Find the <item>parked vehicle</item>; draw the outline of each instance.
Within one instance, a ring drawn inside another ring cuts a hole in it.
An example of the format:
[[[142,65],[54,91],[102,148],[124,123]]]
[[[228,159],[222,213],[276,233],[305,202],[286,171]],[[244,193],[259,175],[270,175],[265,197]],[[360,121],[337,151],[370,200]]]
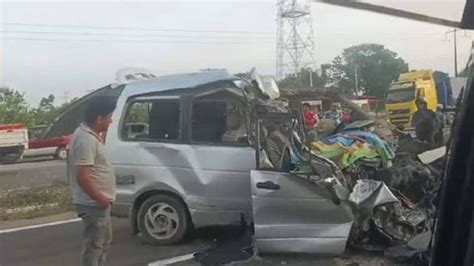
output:
[[[70,140],[70,135],[67,135],[45,139],[41,138],[41,134],[46,127],[47,126],[37,126],[28,128],[30,137],[29,142],[29,149],[25,153],[25,157],[46,156],[53,156],[57,159],[64,160],[67,158],[67,151]]]
[[[266,112],[279,108],[272,105],[266,106],[260,99],[278,96],[278,91],[273,82],[256,77],[255,81],[261,91],[252,86],[241,87],[247,82],[224,71],[211,71],[199,73],[168,76],[127,84],[119,98],[112,125],[108,131],[106,145],[117,176],[117,199],[113,206],[113,214],[119,216],[129,216],[136,232],[140,232],[145,241],[156,244],[169,244],[179,242],[189,229],[215,225],[225,225],[255,222],[256,234],[261,250],[266,251],[292,250],[306,252],[340,253],[344,251],[352,222],[352,214],[345,204],[335,204],[331,195],[326,189],[308,186],[305,182],[277,169],[257,170],[258,162],[255,145],[257,113]],[[129,135],[129,124],[145,121],[150,127],[147,135]],[[273,154],[281,154],[283,150],[273,150]],[[288,118],[288,111],[279,111]],[[284,209],[287,214],[282,215]]]
[[[26,127],[22,124],[0,124],[0,163],[13,163],[17,161],[22,157],[25,150],[28,149],[28,132]]]
[[[425,70],[419,71],[413,71],[401,74],[396,82],[392,83],[385,97],[385,108],[388,119],[398,127],[407,128],[411,126],[411,122],[413,115],[417,110],[415,100],[419,97],[424,97],[430,110],[436,111],[440,103],[445,110],[453,105],[453,98],[451,84],[448,75],[439,71]]]

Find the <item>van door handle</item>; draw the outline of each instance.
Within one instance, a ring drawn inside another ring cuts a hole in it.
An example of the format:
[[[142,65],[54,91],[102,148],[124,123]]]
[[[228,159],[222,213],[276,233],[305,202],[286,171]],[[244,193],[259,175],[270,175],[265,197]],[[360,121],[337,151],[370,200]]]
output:
[[[274,190],[279,190],[281,186],[271,181],[267,181],[265,182],[258,182],[256,185],[257,188],[261,189]]]

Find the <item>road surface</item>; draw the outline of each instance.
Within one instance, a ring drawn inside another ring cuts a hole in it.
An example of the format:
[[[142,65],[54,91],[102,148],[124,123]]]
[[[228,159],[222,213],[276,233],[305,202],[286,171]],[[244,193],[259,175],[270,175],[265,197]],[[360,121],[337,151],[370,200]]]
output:
[[[81,233],[82,225],[80,221],[76,221],[60,224],[11,232],[0,231],[0,266],[7,266],[61,266],[65,265],[72,266],[79,265],[79,259],[81,248]],[[128,219],[113,218],[114,239],[108,258],[107,265],[121,266],[144,265],[154,266],[167,261],[177,261],[176,265],[202,265],[193,259],[193,254],[206,249],[214,245],[214,238],[223,234],[235,234],[235,228],[206,229],[199,232],[193,237],[181,244],[170,246],[151,246],[143,244],[138,238],[131,235],[131,230]],[[363,265],[406,265],[404,264],[394,264],[375,255],[346,255],[342,257],[323,257],[315,255],[285,254],[278,255],[267,255],[253,258],[247,262],[233,264],[246,266],[259,265],[326,265],[330,266]]]
[[[82,225],[79,221],[57,225],[0,234],[0,265],[4,266],[23,265],[39,266],[43,265],[47,266],[64,265],[72,266],[79,265],[79,259],[81,247],[81,235]],[[166,258],[190,253],[199,249],[205,247],[201,240],[197,240],[189,241],[179,246],[155,247],[141,244],[139,240],[131,236],[128,219],[113,219],[114,235],[114,239],[107,265],[146,265],[151,262]]]
[[[15,164],[5,165],[0,165],[0,188],[3,190],[14,189],[22,187],[31,187],[55,184],[67,184],[66,163],[63,161],[50,161],[32,161]]]

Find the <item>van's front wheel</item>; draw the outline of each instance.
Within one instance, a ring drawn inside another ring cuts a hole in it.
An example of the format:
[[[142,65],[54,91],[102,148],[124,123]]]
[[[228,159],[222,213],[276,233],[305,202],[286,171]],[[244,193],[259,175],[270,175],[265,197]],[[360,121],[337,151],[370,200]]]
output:
[[[139,210],[137,218],[138,220],[138,228],[142,237],[147,243],[155,245],[164,245],[176,243],[183,239],[188,227],[188,219],[185,205],[175,198],[165,195],[157,195],[149,198],[142,204]]]

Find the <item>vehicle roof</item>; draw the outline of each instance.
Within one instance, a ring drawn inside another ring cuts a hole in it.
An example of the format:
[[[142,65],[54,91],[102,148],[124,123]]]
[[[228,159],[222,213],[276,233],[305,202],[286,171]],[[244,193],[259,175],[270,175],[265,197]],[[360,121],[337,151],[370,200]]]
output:
[[[226,81],[239,80],[239,78],[230,74],[225,70],[210,70],[212,71],[207,71],[192,73],[161,76],[152,79],[142,80],[128,84],[127,84],[122,93],[121,97],[127,97],[155,92],[159,92],[176,89],[185,89],[192,88],[211,83],[221,81]]]
[[[428,77],[432,77],[433,73],[433,71],[431,70],[415,70],[413,71],[408,72],[404,73],[401,73],[398,80],[401,81],[415,79],[423,78]]]

